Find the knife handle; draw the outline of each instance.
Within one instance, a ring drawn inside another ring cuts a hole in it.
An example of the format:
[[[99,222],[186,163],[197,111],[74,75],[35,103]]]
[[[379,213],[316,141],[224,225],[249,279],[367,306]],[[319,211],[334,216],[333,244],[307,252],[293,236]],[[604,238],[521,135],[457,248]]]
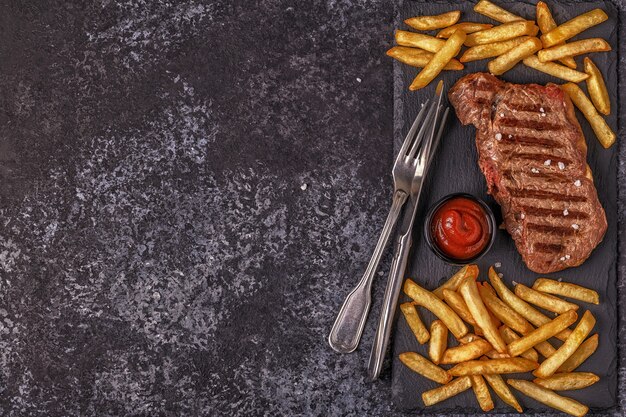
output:
[[[363,276],[357,285],[346,298],[331,330],[328,340],[331,347],[339,353],[349,353],[355,350],[359,343],[371,304],[371,288],[374,276],[383,253],[402,207],[406,201],[408,196],[406,192],[399,190],[394,193],[392,205],[388,216],[371,259]]]
[[[393,324],[393,320],[395,313],[402,285],[412,241],[411,234],[411,230],[399,237],[390,272],[389,280],[385,292],[380,319],[370,357],[368,367],[368,374],[371,380],[375,380],[379,377],[387,348]]]

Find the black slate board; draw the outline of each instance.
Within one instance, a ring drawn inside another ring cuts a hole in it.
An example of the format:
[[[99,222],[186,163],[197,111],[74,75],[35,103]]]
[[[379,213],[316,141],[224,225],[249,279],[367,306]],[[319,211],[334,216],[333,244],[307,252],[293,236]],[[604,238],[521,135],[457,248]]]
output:
[[[576,111],[588,143],[588,162],[592,169],[600,200],[606,212],[609,227],[603,242],[597,247],[589,259],[580,267],[545,276],[582,284],[597,290],[601,296],[601,306],[582,305],[581,314],[585,308],[589,308],[598,320],[594,331],[600,334],[599,349],[578,371],[594,371],[601,376],[601,381],[591,387],[565,394],[590,406],[592,411],[605,411],[616,406],[617,370],[617,309],[616,292],[617,218],[617,148],[603,149],[583,116]],[[486,194],[486,183],[476,164],[475,131],[474,127],[464,127],[453,115],[426,184],[416,225],[414,247],[407,275],[432,290],[458,269],[441,261],[429,250],[421,236],[420,220],[428,207],[444,195],[454,192],[469,192],[482,198],[499,214],[499,208],[492,198]],[[425,347],[418,344],[401,315],[397,314],[396,328],[393,342],[392,381],[393,402],[398,409],[430,413],[455,412],[474,415],[481,413],[471,390],[431,407],[424,408],[420,393],[438,385],[406,369],[397,359],[399,352],[416,351],[426,354]],[[578,2],[548,1],[557,23],[561,23],[579,14],[598,7],[606,10],[610,20],[574,38],[601,37],[607,39],[614,49],[610,52],[593,54],[592,58],[604,75],[611,95],[612,113],[607,119],[611,127],[617,132],[618,97],[617,55],[618,37],[618,12],[610,2],[592,1]],[[407,88],[417,71],[405,65],[395,64],[395,148],[396,152],[422,102],[433,93],[436,82],[419,92],[410,92]],[[499,269],[508,285],[512,280],[530,285],[539,276],[526,268],[506,231],[498,231],[492,251],[478,262],[481,271],[480,280],[485,280],[488,266],[500,261],[503,266]],[[426,14],[436,14],[455,9],[464,11],[461,20],[496,23],[471,11],[475,2],[451,1],[405,1],[398,4],[395,28],[412,30],[401,22],[408,17]],[[558,79],[519,65],[501,77],[506,81],[518,83],[563,83]],[[448,88],[463,75],[473,72],[486,71],[487,60],[466,64],[466,70],[458,72],[445,72],[441,77]],[[534,20],[536,1],[523,2],[497,2],[507,9],[524,17]],[[547,407],[514,391],[516,396],[527,413],[549,411]],[[514,412],[492,393],[496,406],[495,412]],[[428,324],[434,318],[426,310],[420,310]],[[403,293],[399,302],[409,300]],[[583,58],[577,58],[581,70]]]

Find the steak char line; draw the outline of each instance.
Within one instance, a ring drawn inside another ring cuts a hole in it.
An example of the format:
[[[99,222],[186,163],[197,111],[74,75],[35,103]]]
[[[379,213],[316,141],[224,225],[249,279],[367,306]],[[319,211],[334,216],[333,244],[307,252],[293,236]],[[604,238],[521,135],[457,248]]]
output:
[[[569,98],[557,85],[515,84],[504,82],[488,73],[474,73],[461,78],[450,90],[448,97],[463,125],[472,124],[476,127],[476,141],[480,168],[486,179],[488,191],[501,206],[505,226],[528,268],[536,273],[551,273],[582,264],[601,241],[607,228],[606,216],[597,196],[590,169],[586,162],[586,142]]]

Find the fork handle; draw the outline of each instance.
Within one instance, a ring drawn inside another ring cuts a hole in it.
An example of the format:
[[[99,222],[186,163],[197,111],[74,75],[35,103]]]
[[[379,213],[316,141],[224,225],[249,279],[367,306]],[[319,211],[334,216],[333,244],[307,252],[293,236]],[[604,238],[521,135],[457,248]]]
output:
[[[389,340],[393,324],[393,320],[396,310],[406,268],[410,249],[412,244],[411,229],[398,238],[397,244],[383,301],[381,315],[370,356],[368,367],[368,374],[371,380],[376,380],[379,376],[381,371]]]
[[[391,208],[371,259],[363,276],[357,285],[346,298],[331,330],[328,340],[331,347],[339,353],[351,353],[358,347],[371,303],[371,288],[374,276],[385,248],[402,207],[407,200],[408,194],[401,190],[396,190],[393,197]]]

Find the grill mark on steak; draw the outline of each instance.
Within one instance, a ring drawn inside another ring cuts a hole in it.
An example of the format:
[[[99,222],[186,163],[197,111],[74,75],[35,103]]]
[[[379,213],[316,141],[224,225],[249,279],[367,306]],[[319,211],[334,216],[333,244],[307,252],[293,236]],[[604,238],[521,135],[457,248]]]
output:
[[[560,244],[545,243],[541,242],[533,243],[533,247],[536,251],[540,252],[553,253],[561,253],[564,248],[564,246]]]
[[[533,129],[541,132],[544,131],[553,131],[560,130],[564,127],[561,125],[538,120],[526,119],[522,119],[506,117],[499,118],[499,127],[522,128]]]
[[[565,202],[587,202],[587,197],[583,195],[566,195],[559,193],[555,193],[547,191],[530,189],[524,189],[514,188],[508,190],[511,196],[521,198],[530,198],[540,200],[547,200]]]
[[[555,149],[562,148],[562,144],[556,141],[549,139],[534,136],[516,135],[510,135],[511,137],[509,139],[509,134],[502,133],[502,137],[501,142],[506,145],[516,145],[520,144],[531,145],[540,145],[551,149]]]
[[[489,74],[477,73],[465,76],[450,89],[449,97],[459,119],[464,124],[472,124],[477,128],[476,142],[480,168],[484,173],[489,192],[501,206],[505,225],[524,261],[531,270],[538,273],[551,273],[582,264],[601,241],[607,228],[606,216],[598,198],[586,161],[587,147],[571,102],[559,87],[553,84],[542,86],[534,84],[522,85],[506,83]]]
[[[526,226],[529,230],[535,231],[540,233],[553,235],[556,234],[566,236],[570,236],[576,234],[578,230],[576,230],[571,227],[548,225],[532,223],[527,223]]]
[[[521,208],[527,215],[534,216],[550,217],[549,216],[577,219],[588,219],[588,214],[577,210],[567,209],[567,217],[563,213],[564,209],[555,209],[545,208],[527,205],[522,205]]]

